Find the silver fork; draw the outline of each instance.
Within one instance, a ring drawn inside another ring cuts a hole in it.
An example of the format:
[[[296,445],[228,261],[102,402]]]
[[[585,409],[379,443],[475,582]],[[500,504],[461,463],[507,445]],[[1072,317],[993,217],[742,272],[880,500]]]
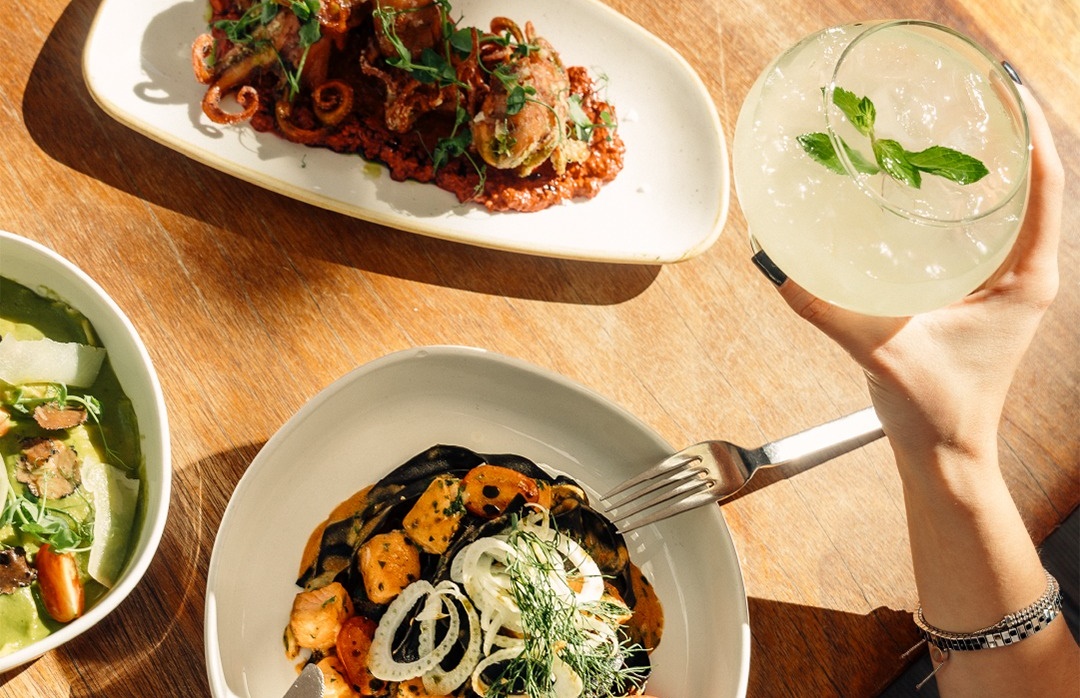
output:
[[[683,449],[603,495],[611,521],[624,533],[692,509],[730,497],[744,487],[759,468],[792,465],[799,469],[813,467],[876,440],[885,435],[873,406],[754,449],[747,449],[725,441],[705,441]]]

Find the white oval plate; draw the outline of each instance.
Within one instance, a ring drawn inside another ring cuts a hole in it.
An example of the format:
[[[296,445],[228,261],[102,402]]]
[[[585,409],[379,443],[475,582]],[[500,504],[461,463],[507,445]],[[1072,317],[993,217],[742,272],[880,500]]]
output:
[[[437,443],[461,445],[482,452],[513,452],[566,473],[601,492],[673,451],[661,438],[628,413],[580,385],[531,365],[482,350],[462,347],[426,347],[398,352],[355,369],[314,397],[267,442],[240,481],[223,516],[211,558],[205,602],[205,641],[209,683],[215,698],[280,698],[296,676],[294,665],[285,658],[282,637],[292,602],[301,552],[310,533],[338,503],[419,452]],[[655,585],[665,610],[666,624],[662,642],[652,656],[654,672],[648,688],[653,695],[729,698],[745,696],[749,661],[749,629],[745,592],[738,559],[719,507],[705,507],[628,535],[631,556]]]
[[[488,247],[562,258],[629,263],[667,263],[687,259],[706,250],[721,233],[729,203],[727,151],[715,105],[696,73],[671,47],[597,0],[456,0],[453,12],[471,26],[484,26],[497,14],[533,24],[554,44],[567,64],[584,66],[608,77],[608,96],[615,105],[627,151],[624,170],[592,200],[579,200],[534,213],[490,213],[476,204],[461,205],[453,195],[430,184],[392,181],[383,167],[374,176],[359,158],[294,144],[246,126],[220,127],[203,116],[200,103],[206,88],[194,79],[190,57],[192,40],[206,29],[205,0],[102,0],[82,57],[84,76],[90,92],[105,111],[129,127],[204,164],[273,191],[344,214],[407,231]]]

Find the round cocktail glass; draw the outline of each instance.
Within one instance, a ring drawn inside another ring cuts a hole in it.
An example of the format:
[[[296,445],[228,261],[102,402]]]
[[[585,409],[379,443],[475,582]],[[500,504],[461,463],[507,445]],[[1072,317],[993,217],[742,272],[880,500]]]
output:
[[[853,24],[826,29],[806,38],[777,58],[759,77],[744,102],[736,126],[733,155],[736,190],[755,248],[763,249],[779,268],[810,292],[834,304],[868,314],[902,317],[955,302],[977,288],[999,267],[1017,237],[1027,200],[1030,143],[1026,115],[1016,86],[996,59],[969,39],[945,27],[923,21],[903,20]]]

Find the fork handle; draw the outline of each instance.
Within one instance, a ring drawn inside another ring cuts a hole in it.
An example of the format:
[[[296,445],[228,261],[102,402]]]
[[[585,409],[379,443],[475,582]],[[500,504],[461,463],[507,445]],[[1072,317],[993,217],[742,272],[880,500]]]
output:
[[[872,406],[851,414],[764,445],[747,453],[754,467],[767,466],[793,465],[800,469],[815,466],[879,439],[884,435],[881,423]]]

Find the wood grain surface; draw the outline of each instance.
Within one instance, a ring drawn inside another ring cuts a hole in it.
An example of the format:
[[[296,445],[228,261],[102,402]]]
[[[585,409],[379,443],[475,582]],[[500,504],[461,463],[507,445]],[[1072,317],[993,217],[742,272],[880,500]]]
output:
[[[200,165],[118,124],[96,106],[82,81],[81,56],[98,0],[42,0],[6,4],[0,42],[0,228],[40,241],[74,261],[100,283],[133,320],[156,365],[170,408],[174,471],[171,515],[157,557],[133,595],[91,632],[28,665],[0,676],[0,697],[207,696],[202,623],[207,566],[217,527],[234,486],[263,444],[308,398],[357,365],[403,348],[429,344],[471,344],[529,361],[583,383],[630,410],[676,445],[717,437],[752,446],[863,407],[869,402],[862,375],[843,352],[792,314],[751,263],[745,223],[735,199],[723,234],[712,248],[690,261],[662,267],[562,261],[481,249],[383,228],[286,199]],[[739,107],[757,73],[783,48],[816,29],[861,19],[915,17],[939,21],[969,34],[1015,66],[1046,108],[1068,173],[1060,289],[1010,394],[999,438],[1008,481],[1034,539],[1042,540],[1080,502],[1080,353],[1080,157],[1080,5],[1073,0],[927,0],[859,1],[688,0],[660,3],[606,0],[673,46],[692,64],[710,91],[730,142]],[[912,660],[901,657],[917,640],[909,615],[916,603],[899,483],[887,445],[879,443],[787,479],[782,473],[722,507],[744,567],[752,633],[749,696],[874,696]]]

